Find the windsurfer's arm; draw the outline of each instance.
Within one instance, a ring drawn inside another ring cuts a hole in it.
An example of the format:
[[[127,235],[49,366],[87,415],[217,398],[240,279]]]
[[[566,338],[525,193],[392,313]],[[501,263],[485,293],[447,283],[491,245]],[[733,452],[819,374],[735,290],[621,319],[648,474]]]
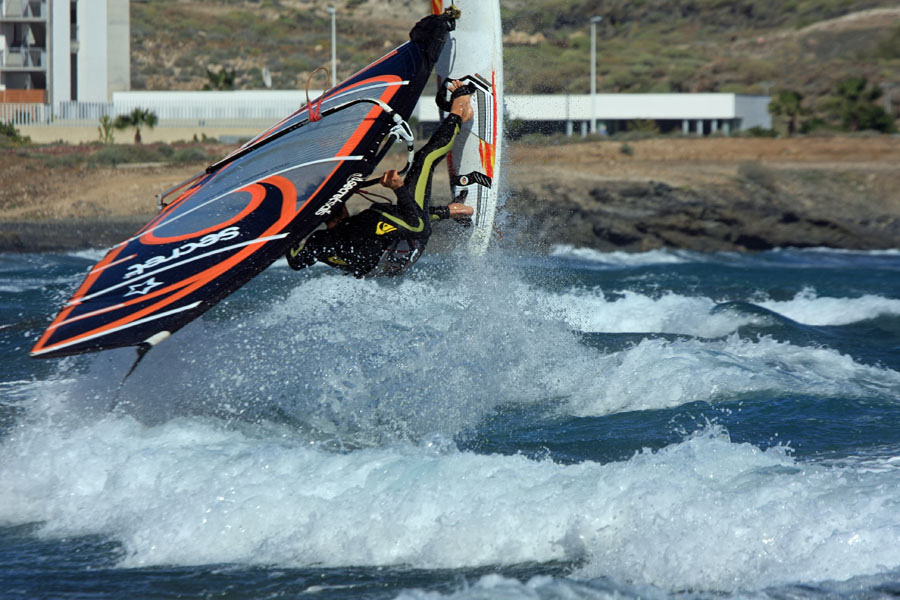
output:
[[[393,190],[397,199],[396,206],[400,217],[408,223],[415,223],[418,219],[419,214],[414,199],[405,185],[403,179],[396,170],[389,170],[383,174],[379,184]]]
[[[418,221],[420,213],[413,197],[409,190],[405,185],[394,189],[395,195],[397,200],[396,205],[399,215],[402,219],[408,223],[414,223]]]

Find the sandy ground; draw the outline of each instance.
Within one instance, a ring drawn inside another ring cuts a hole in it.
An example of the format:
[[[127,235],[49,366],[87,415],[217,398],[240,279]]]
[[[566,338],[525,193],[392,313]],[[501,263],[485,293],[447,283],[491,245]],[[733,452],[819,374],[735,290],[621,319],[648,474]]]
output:
[[[900,163],[900,137],[879,136],[868,138],[812,138],[794,139],[740,138],[668,139],[664,138],[627,142],[614,141],[548,146],[512,145],[509,154],[510,176],[518,183],[544,180],[561,176],[606,181],[612,180],[661,181],[674,186],[699,186],[723,183],[736,177],[741,163],[756,162],[776,170],[817,170],[832,171],[845,170],[869,173],[896,172]],[[624,145],[634,151],[630,155],[623,152]],[[900,211],[900,192],[894,198]]]

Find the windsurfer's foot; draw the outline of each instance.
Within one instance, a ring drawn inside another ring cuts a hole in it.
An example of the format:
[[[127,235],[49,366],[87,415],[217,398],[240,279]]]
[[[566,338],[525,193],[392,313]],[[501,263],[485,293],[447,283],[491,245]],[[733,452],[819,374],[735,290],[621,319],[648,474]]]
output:
[[[473,223],[472,216],[474,213],[474,208],[462,203],[455,202],[448,205],[448,210],[451,218],[457,223],[465,227],[470,227]]]
[[[474,208],[459,202],[453,202],[448,205],[449,216],[454,219],[463,219],[471,217],[474,213]]]
[[[285,253],[285,257],[289,266],[290,267],[295,270],[299,270],[305,267],[307,265],[299,260],[299,256],[305,245],[305,240],[301,240],[299,243],[289,248]]]

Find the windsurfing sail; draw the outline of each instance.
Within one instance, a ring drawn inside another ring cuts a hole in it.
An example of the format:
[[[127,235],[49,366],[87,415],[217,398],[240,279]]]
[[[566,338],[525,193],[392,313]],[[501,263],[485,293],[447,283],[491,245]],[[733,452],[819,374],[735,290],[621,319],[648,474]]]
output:
[[[55,357],[127,346],[152,347],[229,295],[279,258],[290,244],[309,235],[372,173],[391,138],[412,136],[406,124],[422,92],[453,21],[446,16],[447,25],[412,30],[411,40],[350,77],[188,182],[178,197],[135,235],[110,249],[88,274],[30,352],[34,357]]]

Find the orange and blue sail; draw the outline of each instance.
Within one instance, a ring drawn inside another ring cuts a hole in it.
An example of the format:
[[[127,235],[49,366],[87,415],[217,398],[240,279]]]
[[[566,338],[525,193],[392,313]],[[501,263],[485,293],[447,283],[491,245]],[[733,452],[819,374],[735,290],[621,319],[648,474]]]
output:
[[[378,150],[397,122],[394,114],[408,121],[433,68],[419,44],[406,43],[327,92],[208,169],[157,216],[133,236],[112,248],[91,270],[31,350],[32,357],[55,357],[127,346],[150,347],[193,320],[254,277],[282,255],[291,243],[307,236],[343,202],[355,186],[374,171],[381,154]]]

